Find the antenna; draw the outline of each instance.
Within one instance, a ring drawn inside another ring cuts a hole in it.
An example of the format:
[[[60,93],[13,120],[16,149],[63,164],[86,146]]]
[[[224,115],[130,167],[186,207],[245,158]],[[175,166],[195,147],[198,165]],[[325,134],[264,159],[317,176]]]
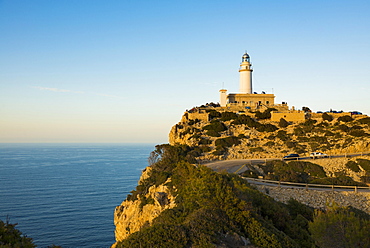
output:
[[[224,89],[224,82],[222,82],[222,89]]]

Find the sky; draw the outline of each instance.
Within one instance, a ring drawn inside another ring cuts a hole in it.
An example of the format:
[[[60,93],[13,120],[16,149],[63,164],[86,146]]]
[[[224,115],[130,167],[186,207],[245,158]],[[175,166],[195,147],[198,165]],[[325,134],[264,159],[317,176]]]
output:
[[[370,113],[370,0],[322,0],[300,1],[295,0],[235,1],[217,0],[189,1],[79,0],[51,1],[47,0],[0,0],[0,143],[159,143],[167,143],[170,128],[179,122],[185,110],[207,103],[219,101],[219,89],[224,87],[231,93],[239,92],[239,66],[245,50],[249,53],[253,67],[253,87],[256,92],[275,93],[275,103],[286,102],[297,109],[307,106],[314,111],[340,110]]]

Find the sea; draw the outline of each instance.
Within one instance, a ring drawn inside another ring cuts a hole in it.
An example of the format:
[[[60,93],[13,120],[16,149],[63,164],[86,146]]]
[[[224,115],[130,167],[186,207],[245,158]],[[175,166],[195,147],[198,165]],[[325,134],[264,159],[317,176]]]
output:
[[[109,247],[115,242],[113,216],[114,210],[136,186],[142,171],[148,164],[148,158],[155,145],[151,144],[7,144],[1,143],[0,148],[0,218],[4,223],[7,219],[11,224],[18,223],[16,227],[24,234],[33,239],[37,247],[46,247],[56,245],[66,248],[71,247]]]

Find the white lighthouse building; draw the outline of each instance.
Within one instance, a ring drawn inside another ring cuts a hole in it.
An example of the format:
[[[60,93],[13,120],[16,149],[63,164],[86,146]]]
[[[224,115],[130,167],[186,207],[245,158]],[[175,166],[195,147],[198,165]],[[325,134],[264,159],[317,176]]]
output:
[[[240,65],[239,71],[240,77],[240,88],[239,92],[242,94],[252,94],[252,73],[253,71],[252,66],[250,62],[250,57],[246,51],[245,53],[242,57],[242,61]]]
[[[230,110],[237,110],[241,111],[252,110],[261,110],[269,108],[274,105],[274,100],[275,96],[272,94],[267,94],[264,92],[258,94],[252,91],[252,74],[253,70],[249,55],[246,51],[242,57],[242,61],[239,68],[240,82],[240,88],[239,93],[233,93],[227,94],[227,89],[220,89],[220,106],[224,108],[228,108]]]

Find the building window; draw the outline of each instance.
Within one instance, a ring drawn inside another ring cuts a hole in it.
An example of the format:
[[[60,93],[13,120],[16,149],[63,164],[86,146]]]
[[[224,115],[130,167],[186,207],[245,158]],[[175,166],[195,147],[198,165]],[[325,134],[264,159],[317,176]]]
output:
[[[269,101],[266,101],[266,105],[269,105]]]

